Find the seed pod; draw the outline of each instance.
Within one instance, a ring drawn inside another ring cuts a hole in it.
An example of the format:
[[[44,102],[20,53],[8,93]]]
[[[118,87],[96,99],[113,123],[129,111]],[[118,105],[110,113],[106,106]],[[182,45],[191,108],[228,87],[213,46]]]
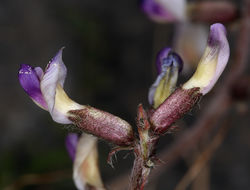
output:
[[[128,146],[132,144],[134,140],[134,136],[132,128],[127,122],[118,117],[111,114],[95,108],[88,106],[85,108],[77,110],[73,110],[69,111],[70,116],[69,119],[70,120],[81,129],[86,132],[94,135],[98,137],[106,140],[120,146]]]
[[[180,118],[193,107],[195,103],[199,100],[202,95],[199,91],[201,89],[197,88],[194,88],[186,90],[181,88],[179,88],[171,94],[156,110],[152,115],[151,114],[150,120],[153,125],[153,131],[157,134],[164,134],[175,121]]]

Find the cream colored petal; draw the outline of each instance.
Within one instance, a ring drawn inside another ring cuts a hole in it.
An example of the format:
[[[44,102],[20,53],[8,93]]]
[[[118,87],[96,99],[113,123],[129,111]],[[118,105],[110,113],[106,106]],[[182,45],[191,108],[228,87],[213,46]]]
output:
[[[56,90],[55,97],[55,101],[53,109],[50,112],[53,119],[55,121],[59,123],[68,124],[72,123],[68,118],[68,111],[72,110],[76,110],[85,108],[85,106],[79,104],[70,99],[67,95],[62,87],[58,84]]]
[[[98,190],[105,190],[104,186],[102,182],[99,170],[98,163],[97,139],[97,138],[91,135],[85,134],[83,134],[78,142],[76,155],[74,163],[73,171],[73,175],[74,181],[78,190],[83,190],[85,189],[87,185],[95,187]]]

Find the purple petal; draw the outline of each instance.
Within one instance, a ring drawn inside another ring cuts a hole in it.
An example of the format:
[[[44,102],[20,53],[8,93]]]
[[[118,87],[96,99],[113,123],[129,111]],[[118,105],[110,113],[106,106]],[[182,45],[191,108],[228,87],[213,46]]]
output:
[[[162,64],[164,59],[167,58],[168,54],[172,51],[172,49],[168,47],[166,47],[162,49],[158,54],[156,60],[157,74],[160,74],[162,71]]]
[[[78,140],[79,139],[78,134],[74,133],[69,133],[66,137],[65,143],[67,151],[68,151],[69,155],[73,162],[75,159],[76,151]]]
[[[67,71],[62,59],[62,52],[63,48],[61,48],[54,58],[51,60],[47,67],[44,75],[42,80],[41,81],[41,90],[44,98],[47,103],[49,111],[51,114],[54,120],[60,123],[60,121],[53,117],[53,114],[55,102],[56,89],[59,84],[62,88],[66,77]]]
[[[174,67],[178,67],[180,73],[183,67],[183,62],[181,58],[177,53],[173,52],[171,48],[167,47],[164,47],[158,54],[156,60],[157,74],[159,75],[164,69],[164,67],[172,66],[172,63]]]
[[[141,9],[142,9],[144,13],[146,13],[148,17],[157,22],[170,22],[175,20],[175,18],[169,12],[164,9],[163,8],[159,3],[154,0],[145,0],[141,1]]]
[[[149,91],[148,98],[149,102],[153,107],[158,106],[158,105],[162,100],[167,98],[172,92],[175,88],[178,77],[178,73],[182,70],[183,66],[183,62],[179,55],[174,52],[169,48],[167,47],[160,51],[160,52],[157,57],[156,65],[157,67],[157,71],[160,72],[158,75],[156,80],[150,88]],[[156,95],[157,88],[158,90],[157,94]]]
[[[176,21],[185,20],[185,14],[186,4],[185,0],[173,0],[175,1],[169,0],[142,0],[140,4],[141,6],[141,8],[148,16],[150,18],[154,21],[162,23],[163,22],[172,22]]]
[[[44,109],[47,110],[47,105],[42,94],[40,87],[40,76],[42,75],[42,71],[41,68],[35,68],[35,69],[29,65],[23,64],[22,64],[19,70],[18,75],[19,81],[21,85],[25,91],[31,98],[35,103]]]
[[[41,81],[44,74],[43,71],[40,67],[35,67],[34,69],[40,81]]]

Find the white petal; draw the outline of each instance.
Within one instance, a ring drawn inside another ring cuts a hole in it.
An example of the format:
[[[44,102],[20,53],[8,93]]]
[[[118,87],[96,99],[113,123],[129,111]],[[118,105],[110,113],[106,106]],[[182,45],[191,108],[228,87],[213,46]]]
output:
[[[54,121],[59,122],[57,123],[68,124],[72,122],[68,120],[67,116],[67,112],[70,110],[76,109],[80,109],[83,107],[82,106],[74,102],[70,99],[68,97],[62,88],[66,77],[67,71],[62,59],[62,53],[63,47],[51,61],[48,65],[44,74],[41,81],[41,90],[44,98],[47,103],[48,107],[48,109]]]

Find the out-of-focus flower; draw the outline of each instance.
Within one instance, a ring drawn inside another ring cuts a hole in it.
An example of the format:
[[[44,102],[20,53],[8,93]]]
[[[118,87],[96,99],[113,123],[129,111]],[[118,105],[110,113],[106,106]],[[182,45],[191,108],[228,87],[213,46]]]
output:
[[[173,47],[175,50],[180,56],[185,64],[184,63],[183,73],[184,75],[189,73],[192,69],[196,68],[199,61],[205,49],[209,26],[203,23],[196,23],[188,22],[188,21],[183,23],[175,25],[175,30],[173,43]]]
[[[180,57],[174,52],[173,52],[171,48],[166,47],[161,50],[158,55],[157,58],[156,62],[157,70],[158,75],[156,80],[150,88],[148,98],[150,104],[155,108],[157,108],[171,93],[175,90],[179,72],[182,70],[183,64],[183,63]]]
[[[71,133],[67,135],[66,140],[66,147],[70,156],[74,162],[73,167],[73,177],[76,187],[80,190],[84,190],[87,188],[93,188],[97,190],[103,190],[105,189],[103,184],[102,181],[98,165],[98,157],[97,142],[97,138],[92,136],[93,135],[82,134],[80,138],[76,133]]]
[[[184,21],[186,18],[186,0],[173,0],[175,1],[169,0],[141,0],[140,4],[141,8],[148,17],[154,21],[161,23],[167,22]]]
[[[62,59],[62,49],[60,49],[56,56],[50,61],[45,70],[45,72],[39,67],[34,68],[29,65],[22,64],[18,74],[19,80],[21,85],[25,91],[37,105],[46,110],[49,111],[54,121],[63,124],[75,124],[83,130],[87,132],[116,144],[123,146],[127,146],[133,143],[133,139],[134,139],[132,127],[125,121],[118,117],[106,112],[87,106],[78,104],[69,98],[63,89],[63,85],[66,77],[67,71]]]
[[[160,134],[165,133],[174,122],[181,117],[194,106],[201,96],[209,92],[213,87],[227,64],[229,57],[230,51],[228,42],[226,36],[226,31],[225,27],[221,24],[213,24],[210,28],[210,33],[208,39],[207,46],[203,55],[199,63],[196,71],[192,77],[181,87],[175,91],[157,108],[155,112],[151,115],[150,120],[153,125],[155,132]]]
[[[152,20],[159,23],[177,22],[181,22],[189,20],[194,21],[210,23],[219,22],[228,22],[234,20],[238,15],[238,11],[236,6],[232,2],[224,1],[208,1],[194,2],[192,3],[185,0],[141,0],[140,3],[141,8],[146,15]]]

